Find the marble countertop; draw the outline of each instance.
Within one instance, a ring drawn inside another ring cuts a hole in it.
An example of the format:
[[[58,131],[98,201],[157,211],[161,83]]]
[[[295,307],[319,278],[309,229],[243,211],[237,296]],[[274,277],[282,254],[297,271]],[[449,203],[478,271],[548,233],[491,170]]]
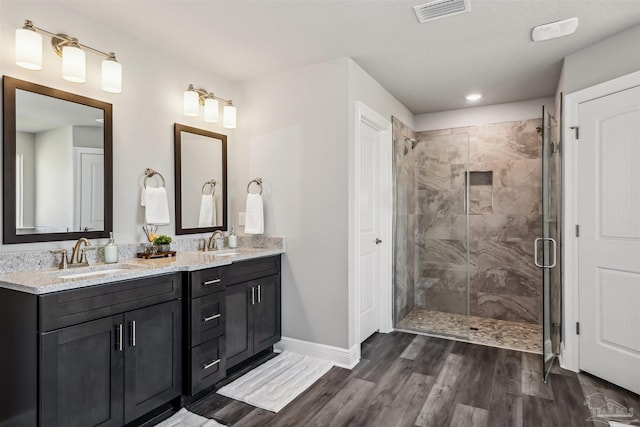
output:
[[[4,273],[0,275],[0,287],[35,294],[42,294],[91,286],[124,280],[183,271],[192,271],[225,265],[245,260],[276,255],[284,253],[283,249],[236,248],[238,249],[206,252],[178,252],[175,257],[151,259],[149,260],[136,258],[123,260],[114,264],[97,263],[86,267],[69,268],[64,270],[58,269],[50,269]]]

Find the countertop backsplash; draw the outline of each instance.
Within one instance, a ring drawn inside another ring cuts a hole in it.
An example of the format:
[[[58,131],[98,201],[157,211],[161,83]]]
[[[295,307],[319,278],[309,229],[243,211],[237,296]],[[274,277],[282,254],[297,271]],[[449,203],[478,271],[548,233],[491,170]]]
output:
[[[0,273],[27,271],[55,268],[60,264],[61,254],[52,252],[53,249],[32,251],[10,252],[0,254]],[[284,249],[284,239],[280,237],[260,236],[238,236],[238,248],[274,249]],[[179,252],[190,252],[202,250],[204,244],[208,241],[209,235],[194,237],[175,237],[171,244],[171,250]],[[117,242],[118,248],[119,260],[135,259],[138,252],[143,252],[150,243],[141,243],[125,244]],[[89,265],[104,262],[104,244],[97,245],[92,241],[94,249],[86,251]],[[68,256],[71,257],[73,244],[71,243],[66,246]],[[225,248],[229,247],[225,237]]]

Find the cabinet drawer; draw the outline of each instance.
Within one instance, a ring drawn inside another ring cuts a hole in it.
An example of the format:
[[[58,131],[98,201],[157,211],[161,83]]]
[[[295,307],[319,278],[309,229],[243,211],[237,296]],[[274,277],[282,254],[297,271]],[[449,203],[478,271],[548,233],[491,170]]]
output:
[[[191,349],[191,395],[197,393],[221,380],[226,375],[225,344],[224,336],[214,339]]]
[[[223,267],[222,277],[226,286],[276,274],[280,272],[280,255],[239,262]]]
[[[224,293],[215,293],[191,300],[191,346],[196,346],[211,339],[219,336],[225,333],[225,314]]]
[[[110,283],[78,289],[58,292],[41,296],[39,300],[41,313],[39,326],[41,332],[49,331],[96,319],[110,316],[132,310],[180,298],[181,294],[181,279],[179,274],[166,275],[149,277],[141,279]]]
[[[191,297],[194,298],[213,293],[222,291],[224,288],[221,277],[221,270],[220,266],[215,268],[205,269],[191,272],[190,276],[191,280],[190,284],[191,290]]]

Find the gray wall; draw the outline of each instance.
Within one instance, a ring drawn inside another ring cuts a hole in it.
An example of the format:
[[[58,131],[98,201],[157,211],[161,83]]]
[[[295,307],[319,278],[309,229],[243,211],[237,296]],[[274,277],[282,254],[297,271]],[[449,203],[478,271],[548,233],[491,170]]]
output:
[[[564,60],[563,70],[559,84],[559,90],[563,91],[565,95],[615,78],[640,70],[640,24],[627,30],[568,56]]]

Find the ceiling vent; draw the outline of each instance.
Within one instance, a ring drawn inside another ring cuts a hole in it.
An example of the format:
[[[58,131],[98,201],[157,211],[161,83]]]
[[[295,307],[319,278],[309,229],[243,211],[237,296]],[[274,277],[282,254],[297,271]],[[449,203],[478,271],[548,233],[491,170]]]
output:
[[[436,0],[421,5],[413,6],[414,10],[420,23],[424,23],[433,20],[451,16],[462,13],[469,12],[470,10],[469,0]]]

